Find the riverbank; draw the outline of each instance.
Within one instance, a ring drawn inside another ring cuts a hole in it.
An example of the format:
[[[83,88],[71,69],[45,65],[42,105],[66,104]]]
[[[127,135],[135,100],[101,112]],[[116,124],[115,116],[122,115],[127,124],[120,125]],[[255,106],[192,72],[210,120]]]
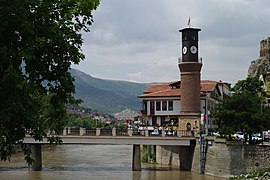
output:
[[[260,169],[259,169],[251,173],[246,174],[242,174],[238,176],[234,177],[231,177],[230,180],[254,180],[252,179],[261,180],[269,180],[270,178],[270,168],[262,168]]]

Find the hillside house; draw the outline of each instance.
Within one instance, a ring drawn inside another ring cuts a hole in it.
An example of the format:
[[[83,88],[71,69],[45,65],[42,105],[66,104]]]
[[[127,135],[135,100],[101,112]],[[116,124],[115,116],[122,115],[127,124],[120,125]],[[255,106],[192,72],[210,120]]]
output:
[[[142,101],[142,114],[146,119],[151,126],[167,126],[169,125],[178,126],[178,120],[181,107],[180,108],[181,94],[181,84],[180,80],[175,82],[171,82],[159,84],[154,84],[149,86],[143,93],[143,95],[138,96]],[[225,98],[230,95],[230,84],[219,81],[205,80],[201,80],[201,112],[202,116],[201,121],[201,126],[206,127],[206,122],[208,122],[208,130],[218,128],[214,119],[208,118],[211,111],[215,108],[219,101]],[[197,129],[200,127],[200,122],[196,122],[198,123]]]

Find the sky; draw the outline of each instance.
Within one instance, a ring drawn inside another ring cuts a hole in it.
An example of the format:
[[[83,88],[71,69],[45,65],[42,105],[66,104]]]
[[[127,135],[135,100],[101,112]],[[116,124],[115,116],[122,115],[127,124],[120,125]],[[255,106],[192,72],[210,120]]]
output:
[[[116,80],[122,80],[142,83],[157,82],[167,82],[180,80],[180,72],[178,66],[178,57],[181,57],[181,34],[178,30],[188,27],[187,23],[189,18],[191,27],[202,29],[199,33],[199,57],[202,57],[203,66],[201,72],[201,79],[216,80],[234,84],[239,80],[246,79],[248,69],[251,62],[259,57],[259,51],[260,41],[270,36],[270,0],[101,0],[99,7],[93,12],[94,22],[90,28],[90,33],[83,33],[84,43],[82,49],[86,59],[78,65],[73,65],[73,68],[80,70],[94,77],[98,78]]]

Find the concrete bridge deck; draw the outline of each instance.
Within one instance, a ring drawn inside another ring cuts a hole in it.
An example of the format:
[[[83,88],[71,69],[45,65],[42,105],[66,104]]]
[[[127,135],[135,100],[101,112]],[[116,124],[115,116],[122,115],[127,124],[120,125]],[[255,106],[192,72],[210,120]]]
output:
[[[179,131],[173,135],[172,134],[168,135],[164,130],[161,134],[153,134],[146,130],[133,132],[132,129],[123,130],[111,129],[113,130],[101,129],[94,129],[90,130],[82,128],[76,129],[66,128],[60,136],[63,144],[116,144],[139,145],[162,145],[185,146],[190,146],[190,141],[195,139],[190,132],[186,131]],[[29,136],[24,137],[24,142],[30,144],[48,144],[47,138],[44,138],[43,141],[36,141]],[[48,137],[55,135],[54,133],[48,133]]]
[[[134,136],[130,137],[120,136],[75,136],[67,135],[65,136],[60,136],[62,141],[62,144],[113,144],[140,145],[163,145],[184,146],[190,146],[190,141],[196,139],[193,137],[138,137]],[[30,136],[24,138],[24,142],[28,144],[48,144],[47,138],[44,138],[43,141],[36,141],[32,138]]]

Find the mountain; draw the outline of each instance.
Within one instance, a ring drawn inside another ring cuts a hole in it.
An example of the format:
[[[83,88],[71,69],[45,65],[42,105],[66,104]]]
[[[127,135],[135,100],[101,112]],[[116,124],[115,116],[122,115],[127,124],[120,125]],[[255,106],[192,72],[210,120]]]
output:
[[[132,110],[139,111],[141,107],[140,100],[136,97],[144,92],[143,91],[150,85],[147,83],[135,83],[126,81],[108,80],[96,78],[81,71],[75,69],[71,69],[71,73],[75,80],[75,84],[76,92],[75,97],[83,100],[84,101],[81,105],[84,107],[91,108],[91,109],[110,114],[122,111],[122,110],[127,108]]]

